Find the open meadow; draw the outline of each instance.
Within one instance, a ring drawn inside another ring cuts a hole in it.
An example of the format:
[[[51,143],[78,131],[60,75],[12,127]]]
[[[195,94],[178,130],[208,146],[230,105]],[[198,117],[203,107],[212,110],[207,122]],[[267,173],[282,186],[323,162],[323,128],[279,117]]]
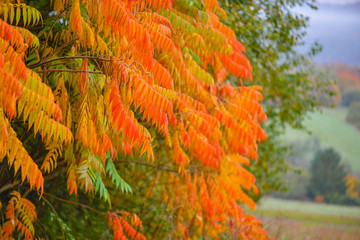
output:
[[[321,203],[307,202],[270,198],[264,198],[257,206],[256,211],[249,211],[256,215],[263,223],[270,236],[282,240],[360,240],[360,207],[341,206]]]
[[[345,164],[349,165],[354,173],[360,174],[360,132],[353,126],[347,123],[346,120],[347,108],[335,108],[331,109],[325,109],[321,112],[312,113],[304,122],[304,126],[313,133],[310,135],[305,132],[288,128],[284,137],[284,140],[289,143],[296,144],[307,141],[311,138],[315,137],[319,139],[322,147],[333,147],[338,152],[339,152]],[[310,154],[305,154],[311,159],[303,159],[310,161],[315,153]]]

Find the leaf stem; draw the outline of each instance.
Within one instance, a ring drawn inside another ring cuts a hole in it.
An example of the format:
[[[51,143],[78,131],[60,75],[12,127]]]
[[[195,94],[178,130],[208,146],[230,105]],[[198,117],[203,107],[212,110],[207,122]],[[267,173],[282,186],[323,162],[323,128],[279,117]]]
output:
[[[103,72],[95,71],[82,70],[68,69],[46,69],[42,70],[34,71],[36,72],[41,73],[52,72],[68,72],[83,73],[100,74],[104,74]]]
[[[58,15],[50,27],[49,32],[48,30],[48,35],[47,35],[45,43],[43,49],[43,54],[42,54],[40,62],[44,59],[44,54],[46,49],[50,34],[53,28],[56,23],[60,18],[62,14],[66,11],[69,6],[65,8],[60,12],[59,13]]]
[[[53,59],[52,59],[45,61],[41,61],[37,63],[32,64],[26,67],[31,68],[35,68],[42,65],[52,62],[57,61],[71,59],[92,59],[97,60],[106,61],[110,62],[110,59],[102,57],[86,56],[63,56],[65,57],[60,57]]]
[[[102,213],[87,205],[82,203],[72,201],[63,199],[48,193],[44,192],[43,194],[49,196],[58,200],[64,202],[71,204],[77,205],[87,208],[92,211],[100,215],[107,215],[104,213]]]

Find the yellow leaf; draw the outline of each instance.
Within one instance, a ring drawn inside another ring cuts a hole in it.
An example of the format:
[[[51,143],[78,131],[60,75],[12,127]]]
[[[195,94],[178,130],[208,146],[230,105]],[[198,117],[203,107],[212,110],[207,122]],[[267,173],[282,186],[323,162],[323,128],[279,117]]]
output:
[[[39,14],[38,16],[37,12],[35,8],[31,8],[32,15],[33,19],[33,25],[37,24],[39,21]]]
[[[6,21],[7,23],[8,15],[8,9],[7,5],[4,5],[1,10],[3,13],[4,17],[4,21]]]
[[[9,20],[11,25],[14,19],[15,13],[14,7],[10,7],[10,19]]]
[[[14,25],[18,25],[19,21],[20,21],[21,11],[20,7],[17,7],[16,12],[16,24]]]
[[[23,19],[24,25],[26,28],[27,24],[27,8],[24,7],[23,10]]]

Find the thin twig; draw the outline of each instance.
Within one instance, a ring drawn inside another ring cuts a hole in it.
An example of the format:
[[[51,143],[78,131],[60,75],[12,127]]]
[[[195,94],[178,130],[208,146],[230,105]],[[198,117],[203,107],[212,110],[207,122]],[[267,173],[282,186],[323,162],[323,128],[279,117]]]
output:
[[[57,62],[47,65],[46,64],[46,68],[50,68],[55,67],[61,65],[65,65],[69,63],[73,63],[74,60],[66,60],[68,61]]]
[[[73,39],[66,43],[65,43],[58,48],[54,50],[51,54],[46,57],[45,60],[49,59],[50,58],[58,52],[64,48],[71,44],[79,39],[79,37],[77,37]]]
[[[121,160],[116,162],[125,163],[131,163],[146,166],[154,168],[165,171],[171,172],[178,173],[178,171],[174,169],[166,168],[162,165],[154,165],[141,162],[135,161],[134,161]],[[192,169],[196,170],[197,167],[198,169],[198,166],[193,165],[189,165],[187,169],[193,168]],[[187,173],[198,175],[200,175],[201,174],[195,171],[190,171]]]
[[[102,57],[88,56],[65,56],[61,57],[58,57],[54,59],[52,59],[45,61],[41,61],[37,63],[32,64],[26,67],[31,68],[35,68],[42,65],[52,62],[57,61],[71,59],[92,59],[104,61],[110,61],[110,59]]]
[[[71,204],[77,205],[87,208],[100,215],[106,215],[106,213],[102,213],[87,205],[82,203],[72,201],[60,198],[51,194],[45,192],[42,194],[49,196],[58,200],[64,202]]]
[[[0,189],[0,194],[5,191],[12,188],[13,187],[21,183],[23,181],[19,180],[17,180],[13,182],[5,185],[1,188]],[[67,170],[64,168],[58,171],[53,173],[53,174],[45,176],[44,179],[45,180],[50,180],[57,177],[65,172]]]
[[[104,74],[103,72],[95,71],[82,70],[68,69],[46,69],[42,70],[34,71],[36,72],[41,73],[52,72],[68,72],[83,73],[100,74]]]
[[[62,14],[66,11],[67,7],[63,9],[58,15],[52,24],[48,32],[50,33],[47,36],[43,49],[43,53],[41,58],[41,62],[44,58],[44,54],[46,49],[50,34],[57,21],[59,20]]]
[[[22,181],[19,180],[15,181],[11,183],[9,183],[5,185],[1,188],[0,189],[0,193],[1,193],[15,186],[21,182]]]
[[[142,165],[158,169],[167,171],[172,172],[178,173],[177,172],[176,170],[163,167],[163,165],[154,165],[141,162],[135,161],[129,161],[121,160],[123,161],[119,161],[117,162],[127,163],[131,163],[135,164]]]

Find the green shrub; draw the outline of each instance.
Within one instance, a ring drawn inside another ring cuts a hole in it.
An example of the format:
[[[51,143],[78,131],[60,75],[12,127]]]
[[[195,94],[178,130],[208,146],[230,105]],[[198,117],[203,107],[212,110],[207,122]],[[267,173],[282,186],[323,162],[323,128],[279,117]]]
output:
[[[311,177],[308,189],[308,196],[313,199],[317,196],[323,196],[326,202],[333,203],[344,203],[346,195],[346,184],[345,179],[346,173],[344,167],[340,163],[341,157],[334,149],[330,148],[329,149],[318,151],[315,156],[312,162],[310,170]]]
[[[342,105],[347,107],[351,105],[351,103],[360,101],[360,89],[358,88],[352,88],[354,89],[349,89],[345,91],[344,92],[342,95]]]
[[[348,110],[347,116],[346,119],[347,122],[353,125],[359,129],[360,129],[360,101],[355,101],[357,102],[352,102]]]

